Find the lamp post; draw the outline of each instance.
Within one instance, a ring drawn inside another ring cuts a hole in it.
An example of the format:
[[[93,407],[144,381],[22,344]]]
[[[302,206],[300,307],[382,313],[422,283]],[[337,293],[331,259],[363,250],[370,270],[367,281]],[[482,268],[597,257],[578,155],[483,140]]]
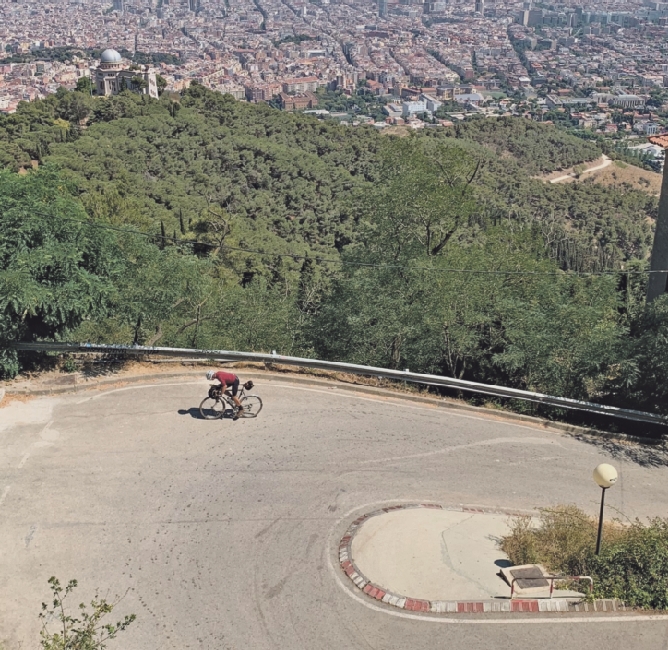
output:
[[[598,531],[595,554],[599,555],[601,543],[603,522],[605,491],[614,485],[617,479],[617,472],[615,468],[608,464],[600,464],[595,469],[593,473],[593,477],[595,481],[602,489],[600,512]]]

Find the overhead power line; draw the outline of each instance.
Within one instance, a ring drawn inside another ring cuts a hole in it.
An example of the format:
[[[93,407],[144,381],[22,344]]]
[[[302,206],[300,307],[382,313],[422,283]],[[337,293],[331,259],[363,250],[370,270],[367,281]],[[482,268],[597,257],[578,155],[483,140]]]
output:
[[[587,276],[640,275],[648,275],[654,273],[668,273],[668,269],[650,270],[626,270],[622,269],[602,271],[564,271],[552,272],[509,270],[485,270],[444,267],[416,266],[401,264],[378,264],[337,259],[323,257],[317,254],[283,253],[268,252],[256,249],[246,248],[224,244],[215,244],[193,240],[170,237],[166,235],[146,233],[141,231],[118,227],[98,222],[58,216],[58,219],[92,227],[145,237],[153,240],[157,239],[179,245],[186,245],[202,247],[213,249],[221,249],[266,257],[276,257],[298,259],[312,259],[319,263],[328,263],[365,268],[387,269],[392,270],[421,271],[485,275],[526,276],[547,276],[562,277],[566,275]],[[49,217],[54,215],[41,214],[40,216]]]

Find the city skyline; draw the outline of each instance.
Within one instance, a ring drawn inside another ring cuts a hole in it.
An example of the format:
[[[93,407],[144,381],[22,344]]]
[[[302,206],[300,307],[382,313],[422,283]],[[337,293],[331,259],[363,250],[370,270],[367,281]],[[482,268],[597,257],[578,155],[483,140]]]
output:
[[[293,94],[294,79],[313,78],[309,93],[320,88],[354,94],[362,81],[373,96],[421,101],[420,92],[441,100],[468,98],[461,108],[480,112],[499,98],[488,95],[502,93],[549,108],[578,105],[601,89],[613,107],[619,94],[640,98],[627,101],[628,106],[641,109],[653,89],[663,88],[668,77],[668,2],[561,2],[549,4],[509,0],[428,1],[404,0],[221,0],[52,0],[45,2],[24,1],[0,4],[0,73],[0,110],[11,113],[20,101],[42,98],[62,87],[73,88],[80,77],[94,74],[98,63],[87,51],[113,48],[132,56],[136,51],[156,55],[156,70],[166,81],[168,90],[181,91],[194,81],[243,101],[287,103],[282,95]],[[49,61],[49,49],[80,48],[82,55],[67,62]],[[589,115],[583,117],[583,126],[615,130],[612,120],[594,123]],[[292,108],[312,108],[312,97],[288,102]],[[494,112],[504,114],[510,106],[496,103]],[[647,135],[662,129],[650,119]],[[484,93],[483,101],[470,100],[477,93]],[[20,64],[20,56],[29,56],[31,61]],[[42,51],[45,61],[37,69]]]

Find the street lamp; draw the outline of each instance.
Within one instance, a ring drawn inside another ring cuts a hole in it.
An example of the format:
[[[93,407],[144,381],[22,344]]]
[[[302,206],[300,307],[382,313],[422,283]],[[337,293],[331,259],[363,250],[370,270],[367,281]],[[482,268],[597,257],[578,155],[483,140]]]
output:
[[[615,468],[608,464],[600,464],[595,469],[593,473],[593,477],[595,481],[602,489],[602,493],[598,531],[595,554],[599,555],[601,543],[603,522],[604,506],[605,491],[614,485],[617,479],[617,472]]]

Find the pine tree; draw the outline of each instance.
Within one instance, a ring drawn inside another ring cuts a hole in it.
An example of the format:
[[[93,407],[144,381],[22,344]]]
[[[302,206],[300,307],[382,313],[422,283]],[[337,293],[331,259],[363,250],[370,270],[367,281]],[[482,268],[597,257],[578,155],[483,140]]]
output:
[[[315,267],[313,259],[306,255],[300,271],[300,276],[298,292],[298,308],[305,314],[311,314],[315,313],[317,306],[317,301],[315,287]]]

